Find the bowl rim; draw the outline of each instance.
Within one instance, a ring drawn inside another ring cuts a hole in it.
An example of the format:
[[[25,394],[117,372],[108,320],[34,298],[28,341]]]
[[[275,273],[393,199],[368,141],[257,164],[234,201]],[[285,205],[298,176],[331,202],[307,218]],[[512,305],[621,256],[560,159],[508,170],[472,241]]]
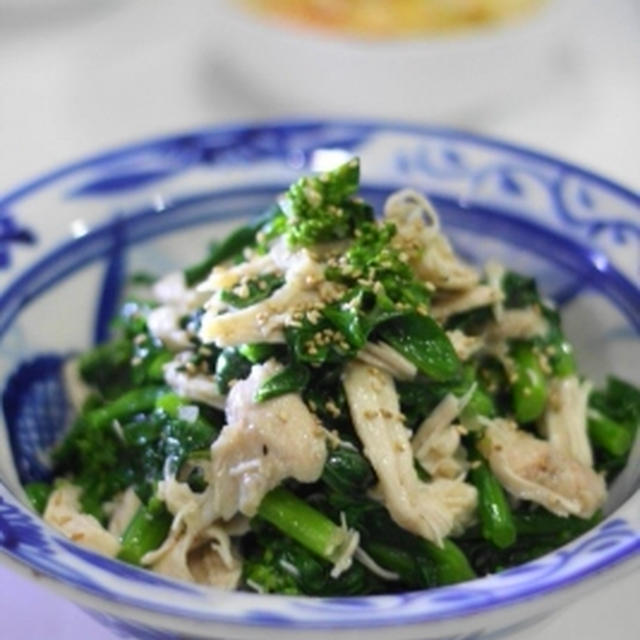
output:
[[[183,139],[216,134],[237,134],[243,132],[253,132],[266,129],[299,130],[325,126],[344,127],[356,127],[367,133],[382,129],[394,132],[421,135],[439,135],[451,140],[474,142],[545,163],[549,163],[601,186],[640,207],[640,193],[614,179],[609,178],[592,169],[541,149],[536,146],[522,145],[504,138],[479,133],[460,127],[440,125],[423,124],[395,119],[347,117],[310,117],[277,117],[270,118],[234,121],[228,124],[219,124],[179,130],[165,135],[145,137],[132,142],[108,148],[99,152],[83,155],[79,159],[64,163],[58,167],[40,172],[36,177],[20,181],[12,188],[0,193],[0,208],[5,208],[38,189],[78,171],[88,169],[100,164],[117,160],[132,154],[157,149]]]
[[[367,133],[384,130],[396,132],[444,136],[448,139],[480,144],[513,153],[521,157],[542,161],[586,178],[630,201],[640,210],[640,195],[606,178],[544,153],[499,140],[451,128],[402,123],[380,120],[340,119],[276,119],[198,128],[180,133],[144,140],[85,157],[42,174],[17,186],[0,197],[0,211],[14,204],[56,181],[76,172],[147,150],[161,148],[186,137],[254,131],[274,128],[288,130],[326,126],[355,126]],[[260,625],[278,628],[315,629],[336,627],[345,628],[364,628],[368,626],[404,625],[440,621],[456,616],[470,616],[540,597],[608,571],[625,560],[633,558],[640,550],[640,536],[636,529],[634,536],[621,552],[603,564],[593,564],[563,580],[541,589],[532,586],[494,602],[479,605],[474,603],[455,612],[441,615],[415,615],[401,618],[391,612],[384,621],[377,620],[367,625],[366,608],[351,625],[344,617],[336,623],[319,624],[315,622],[310,624],[273,619],[260,621]],[[113,598],[111,604],[126,605],[135,609],[182,618],[192,618],[190,614],[173,610],[165,604],[158,605],[151,601],[139,602],[124,596],[119,599]],[[230,618],[213,610],[203,621],[238,626],[248,626],[250,622],[237,616]],[[480,584],[480,579],[463,585],[411,593],[423,595],[438,592],[444,596],[465,589],[465,585]],[[52,580],[61,580],[67,588],[83,589],[51,572],[43,572],[41,568],[31,565],[33,569],[46,574]],[[612,529],[619,520],[613,515],[601,525],[603,531]],[[26,507],[20,504],[20,510],[34,522],[42,522]],[[629,506],[640,504],[640,495],[637,491],[624,505]],[[339,604],[339,599],[329,598],[305,599]],[[243,598],[256,597],[255,594],[233,593],[232,597]],[[382,600],[391,596],[366,596],[366,600]],[[284,596],[268,596],[268,598],[292,600]],[[544,557],[552,557],[560,553],[561,549]],[[88,551],[88,557],[103,558]],[[0,492],[6,488],[1,482]],[[22,560],[22,567],[30,564]]]

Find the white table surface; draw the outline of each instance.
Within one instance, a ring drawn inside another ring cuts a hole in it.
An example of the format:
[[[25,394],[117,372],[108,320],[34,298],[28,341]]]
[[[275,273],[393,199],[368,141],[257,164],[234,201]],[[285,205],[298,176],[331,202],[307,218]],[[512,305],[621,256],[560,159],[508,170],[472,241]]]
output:
[[[281,113],[229,72],[223,47],[216,34],[216,4],[208,0],[15,0],[0,0],[0,193],[35,174],[88,153],[144,137],[225,121],[294,115],[324,115]],[[638,191],[640,184],[640,3],[636,0],[580,1],[574,27],[542,92],[505,112],[491,111],[469,117],[461,123],[467,128],[536,147],[600,172]],[[0,566],[0,636],[9,640],[32,640],[48,638],[106,640],[116,638],[73,605]],[[560,613],[538,636],[551,640],[635,640],[640,636],[639,573],[607,586]]]

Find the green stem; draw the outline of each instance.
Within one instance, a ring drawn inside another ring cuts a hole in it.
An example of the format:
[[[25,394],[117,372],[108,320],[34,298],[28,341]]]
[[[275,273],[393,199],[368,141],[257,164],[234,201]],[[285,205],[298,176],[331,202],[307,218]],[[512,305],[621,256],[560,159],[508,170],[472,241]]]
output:
[[[548,392],[545,376],[541,366],[539,358],[531,346],[524,344],[519,344],[511,351],[515,367],[515,379],[512,389],[512,397],[515,415],[518,422],[525,423],[533,421],[540,417],[546,406]]]
[[[321,513],[284,488],[276,488],[264,497],[259,507],[258,514],[286,535],[295,540],[307,549],[323,558],[333,562],[337,559],[348,538],[346,531],[337,525]]]
[[[539,510],[533,513],[518,514],[514,515],[514,522],[519,536],[535,536],[539,538],[543,536],[559,536],[568,534],[573,538],[585,532],[593,527],[602,520],[602,516],[601,512],[596,512],[592,517],[587,520],[573,516],[565,517],[557,516],[544,510]]]
[[[629,430],[596,410],[590,408],[588,419],[588,432],[591,439],[596,446],[605,450],[613,456],[624,456],[629,450],[632,443],[632,436]]]
[[[118,558],[131,564],[139,565],[143,556],[147,553],[156,549],[165,541],[171,525],[172,517],[163,505],[149,506],[141,505],[127,527],[122,537],[121,546]]]
[[[458,546],[451,540],[445,538],[442,548],[428,541],[424,540],[424,547],[428,556],[434,563],[436,567],[439,585],[446,585],[453,584],[470,580],[476,577],[475,573],[471,567],[466,556]]]
[[[104,407],[92,410],[87,413],[85,417],[89,425],[93,428],[98,429],[102,429],[112,424],[114,420],[123,420],[135,414],[153,410],[158,396],[166,392],[166,387],[152,386],[133,390],[124,394],[108,404]]]
[[[502,487],[485,462],[478,460],[479,465],[471,470],[470,477],[478,492],[478,510],[482,527],[483,537],[493,543],[500,548],[507,548],[515,542],[517,534],[511,511]]]

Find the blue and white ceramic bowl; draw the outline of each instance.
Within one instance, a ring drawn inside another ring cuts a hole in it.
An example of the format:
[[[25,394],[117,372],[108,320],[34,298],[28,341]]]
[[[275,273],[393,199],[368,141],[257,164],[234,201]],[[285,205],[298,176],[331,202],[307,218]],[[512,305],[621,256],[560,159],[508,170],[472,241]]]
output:
[[[90,158],[36,179],[0,199],[0,369],[4,423],[0,437],[0,558],[74,599],[116,629],[146,639],[199,638],[354,638],[365,632],[371,640],[481,640],[518,637],[581,594],[638,565],[640,554],[639,448],[613,494],[607,519],[596,529],[550,555],[495,576],[437,590],[385,596],[323,599],[222,592],[159,577],[81,549],[51,530],[24,503],[20,482],[47,476],[46,450],[64,425],[69,411],[59,374],[63,357],[105,337],[127,272],[142,268],[161,273],[190,262],[204,251],[207,242],[263,208],[284,187],[303,172],[329,168],[353,154],[362,156],[364,195],[379,203],[391,189],[412,185],[432,196],[462,255],[480,263],[492,256],[539,279],[544,291],[563,307],[567,331],[576,345],[582,369],[598,381],[609,371],[639,383],[640,339],[640,197],[600,177],[542,155],[461,132],[388,124],[332,121],[274,123],[206,129],[135,145]]]

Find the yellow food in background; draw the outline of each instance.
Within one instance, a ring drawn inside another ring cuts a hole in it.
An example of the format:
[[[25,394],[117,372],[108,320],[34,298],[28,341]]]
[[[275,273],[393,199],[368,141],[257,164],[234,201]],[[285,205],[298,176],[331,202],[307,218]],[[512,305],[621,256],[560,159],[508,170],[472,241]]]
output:
[[[298,24],[354,34],[359,36],[388,37],[409,36],[472,27],[502,21],[533,10],[546,0],[240,0],[259,12],[276,16]]]

